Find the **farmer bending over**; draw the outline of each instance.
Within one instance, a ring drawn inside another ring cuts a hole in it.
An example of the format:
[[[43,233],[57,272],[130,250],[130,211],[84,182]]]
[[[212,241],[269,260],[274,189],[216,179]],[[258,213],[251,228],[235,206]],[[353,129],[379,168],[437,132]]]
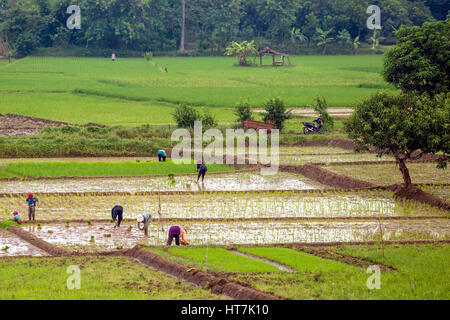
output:
[[[143,223],[144,225],[143,230],[144,228],[144,235],[147,236],[148,236],[148,227],[151,221],[152,217],[152,215],[148,213],[143,213],[145,214],[141,215],[137,218],[138,224],[138,229],[141,230],[140,224]]]
[[[112,210],[112,217],[113,221],[116,221],[117,219],[117,223],[114,227],[114,228],[118,227],[116,228],[120,227],[120,225],[123,219],[123,207],[119,205],[115,205]]]
[[[200,160],[198,160],[197,163],[197,170],[199,170],[197,181],[198,184],[200,177],[202,177],[202,183],[204,182],[204,178],[207,171],[207,168],[205,164]]]
[[[35,197],[34,197],[32,193],[30,193],[29,192],[28,197],[26,200],[29,209],[28,212],[30,222],[32,219],[34,222],[35,218],[36,205],[38,201]]]
[[[159,150],[158,153],[159,162],[161,162],[163,160],[165,163],[167,155],[166,154],[164,150]]]
[[[187,234],[186,228],[179,226],[172,226],[171,228],[170,226],[167,244],[169,247],[172,243],[174,237],[175,238],[175,242],[177,246],[179,246],[181,241],[182,246],[183,245],[189,245],[189,243],[186,238],[186,234]],[[181,238],[180,240],[180,236],[181,234]]]
[[[21,221],[19,214],[17,211],[14,211],[13,214],[13,221],[19,224],[22,224]]]

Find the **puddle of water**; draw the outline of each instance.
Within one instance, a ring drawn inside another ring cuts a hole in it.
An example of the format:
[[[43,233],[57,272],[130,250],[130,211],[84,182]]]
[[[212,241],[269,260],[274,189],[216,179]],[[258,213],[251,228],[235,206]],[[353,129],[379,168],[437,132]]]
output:
[[[0,230],[0,257],[11,256],[46,256],[47,254],[41,250],[37,248],[25,241],[8,232]],[[6,247],[10,247],[7,250]]]
[[[31,189],[34,193],[47,192],[130,192],[132,193],[150,191],[196,191],[200,190],[209,191],[284,190],[309,190],[327,188],[301,175],[281,172],[272,176],[266,176],[260,175],[257,171],[229,174],[207,175],[203,186],[196,183],[196,176],[175,176],[175,182],[173,185],[167,177],[150,177],[104,178],[82,179],[49,180],[29,181],[6,181],[1,183],[0,188],[0,193],[28,193]]]
[[[289,191],[270,193],[259,192],[240,194],[229,193],[193,194],[153,195],[117,195],[99,196],[83,195],[79,196],[67,195],[42,195],[39,199],[39,205],[36,211],[36,219],[41,220],[111,219],[111,209],[116,203],[124,206],[124,218],[133,218],[140,214],[148,212],[156,217],[160,202],[161,206],[162,218],[223,218],[227,219],[252,218],[261,218],[356,217],[401,216],[447,216],[445,211],[418,203],[395,201],[391,193],[380,191],[366,191],[347,193],[330,192],[323,195],[318,195],[313,193],[301,194],[295,194]],[[26,205],[21,197],[0,198],[0,217],[10,218],[7,213],[18,209],[26,220]]]
[[[208,222],[201,223],[195,222],[182,223],[188,230],[188,239],[192,245],[207,245],[268,244],[298,242],[336,242],[359,241],[380,241],[379,223],[375,222],[309,222],[305,223],[272,221],[268,222],[243,222],[214,223]],[[163,225],[165,232],[161,231],[161,225],[155,221],[149,227],[149,237],[145,238],[143,232],[134,227],[130,232],[127,225],[122,226],[120,230],[112,229],[111,224],[94,224],[90,226],[86,224],[71,224],[68,228],[61,224],[48,224],[39,229],[30,227],[30,232],[43,239],[56,245],[83,251],[98,251],[120,247],[131,248],[136,244],[143,243],[151,245],[160,245],[165,244],[170,224]],[[427,221],[413,222],[407,221],[382,223],[384,240],[438,240],[449,239],[450,224],[445,220],[440,221]],[[90,242],[91,236],[94,236],[95,242]],[[109,233],[111,237],[104,236]]]

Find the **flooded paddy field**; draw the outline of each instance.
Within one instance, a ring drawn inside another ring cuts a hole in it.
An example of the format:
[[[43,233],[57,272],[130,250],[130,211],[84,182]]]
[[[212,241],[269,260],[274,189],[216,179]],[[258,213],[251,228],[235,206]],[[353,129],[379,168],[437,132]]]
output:
[[[245,222],[222,222],[218,223],[204,222],[183,222],[183,226],[188,230],[188,239],[192,245],[272,244],[296,242],[338,242],[361,241],[374,241],[381,240],[380,224],[376,221],[368,222],[313,222],[247,221]],[[125,223],[118,229],[114,229],[110,223],[71,223],[68,227],[62,223],[43,224],[39,229],[35,226],[24,228],[38,237],[52,244],[72,250],[84,252],[130,248],[137,244],[162,245],[167,242],[167,231],[172,224],[161,224],[155,219],[149,227],[149,237],[144,237],[143,232],[137,229],[135,225]],[[449,239],[450,225],[447,220],[420,221],[408,221],[382,222],[383,241],[445,240]]]
[[[353,217],[438,216],[447,217],[449,212],[414,201],[399,200],[394,198],[392,192],[379,190],[341,191],[335,190],[325,190],[321,192],[317,191],[297,192],[293,191],[273,192],[263,192],[259,191],[243,193],[237,192],[188,193],[132,195],[120,194],[46,194],[38,195],[39,203],[36,213],[36,220],[68,220],[111,219],[111,209],[116,203],[124,206],[124,218],[128,219],[147,212],[153,214],[156,218],[159,207],[163,218],[178,218],[185,219],[200,218],[205,219],[218,218],[222,219],[257,218],[282,218]],[[8,213],[18,209],[25,220],[27,210],[25,200],[17,195],[10,195],[0,199],[0,218],[10,218]]]
[[[106,178],[81,178],[59,179],[26,180],[6,181],[0,183],[0,193],[27,193],[31,191],[35,193],[70,192],[127,192],[134,193],[139,192],[162,191],[244,191],[271,190],[304,190],[323,189],[328,187],[318,183],[299,174],[279,172],[275,175],[261,175],[259,170],[251,171],[232,173],[208,174],[203,184],[196,182],[197,175],[185,175],[175,176],[174,182],[165,176]]]
[[[15,256],[46,256],[47,254],[43,251],[35,247],[29,243],[21,239],[13,234],[6,231],[0,230],[0,257]]]

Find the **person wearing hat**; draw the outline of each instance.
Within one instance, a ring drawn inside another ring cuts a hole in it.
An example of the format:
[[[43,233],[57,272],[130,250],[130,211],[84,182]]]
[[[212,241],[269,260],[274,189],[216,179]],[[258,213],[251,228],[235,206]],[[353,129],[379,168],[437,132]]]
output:
[[[207,171],[207,168],[205,164],[204,164],[201,159],[197,160],[197,170],[199,171],[197,181],[198,184],[200,177],[202,177],[202,183],[204,182],[204,178]]]
[[[182,246],[183,245],[189,245],[189,243],[186,237],[187,231],[185,227],[177,226],[171,226],[169,230],[169,232],[167,244],[169,246],[171,245],[174,238],[175,238],[175,242],[177,246],[179,246],[181,241]],[[180,238],[181,235],[181,240]]]
[[[28,209],[29,220],[35,220],[35,215],[36,205],[38,201],[37,198],[34,197],[32,193],[29,193],[27,198],[26,201],[28,205],[29,211]]]
[[[13,214],[13,221],[19,224],[21,224],[21,222],[19,214],[17,211],[14,211]]]
[[[123,219],[123,207],[119,205],[115,205],[112,210],[112,217],[113,221],[116,221],[117,219],[117,225],[116,223],[115,228],[118,227],[116,228],[120,227],[120,225]]]
[[[158,153],[159,162],[163,161],[164,163],[166,160],[166,158],[167,156],[164,150],[159,150]]]
[[[151,221],[152,217],[152,215],[148,213],[144,213],[144,214],[138,216],[137,219],[138,225],[138,229],[140,230],[144,230],[144,235],[147,236],[148,236],[148,227]],[[144,225],[143,229],[139,226],[142,224]]]

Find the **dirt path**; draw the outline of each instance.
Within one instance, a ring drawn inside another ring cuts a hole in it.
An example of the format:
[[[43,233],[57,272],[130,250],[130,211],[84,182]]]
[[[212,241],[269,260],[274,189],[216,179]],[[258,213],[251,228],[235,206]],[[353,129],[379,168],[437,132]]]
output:
[[[352,108],[340,107],[329,107],[327,111],[333,117],[340,118],[344,118],[348,117],[353,113],[353,109]],[[309,108],[287,108],[291,110],[294,115],[314,118],[318,116],[318,113],[313,110],[315,109]],[[252,112],[260,113],[264,112],[264,109],[259,108],[255,108]]]
[[[249,254],[251,253],[242,252],[235,250],[228,250],[231,252],[235,254],[251,258],[257,260],[262,261],[276,267],[282,271],[293,273],[291,272],[296,272],[296,270],[288,266],[272,260],[261,257],[255,255]]]

